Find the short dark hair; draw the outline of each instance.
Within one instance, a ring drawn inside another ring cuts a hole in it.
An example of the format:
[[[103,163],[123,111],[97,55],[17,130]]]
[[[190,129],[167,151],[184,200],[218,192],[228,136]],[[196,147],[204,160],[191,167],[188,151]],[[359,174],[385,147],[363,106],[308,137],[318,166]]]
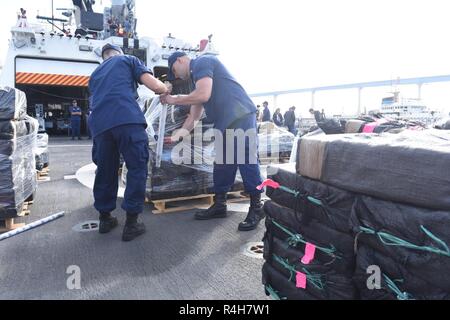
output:
[[[314,109],[312,108],[308,111],[310,112],[314,112]]]
[[[266,101],[262,103],[264,104],[262,105],[266,105],[270,104]]]

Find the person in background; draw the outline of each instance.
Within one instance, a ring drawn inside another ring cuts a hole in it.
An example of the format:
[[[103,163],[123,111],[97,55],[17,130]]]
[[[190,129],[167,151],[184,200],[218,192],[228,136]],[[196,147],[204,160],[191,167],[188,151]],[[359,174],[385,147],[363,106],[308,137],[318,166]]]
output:
[[[257,105],[256,117],[257,121],[257,122],[261,122],[261,116],[262,118],[261,109],[261,105]]]
[[[323,122],[324,121],[324,117],[322,113],[319,111],[315,111],[312,107],[309,111],[314,117],[317,123],[318,124]]]
[[[297,107],[293,106],[286,112],[284,119],[284,123],[285,125],[288,129],[288,131],[295,135],[297,134],[295,127],[296,117],[295,112],[296,108]]]
[[[75,140],[75,137],[78,137],[78,140],[82,140],[81,135],[81,124],[82,112],[81,108],[77,105],[77,101],[73,100],[72,106],[70,108],[71,121],[72,135],[72,140]]]
[[[273,116],[273,121],[278,127],[282,127],[284,123],[284,119],[281,113],[281,111],[279,107],[275,112]]]
[[[262,122],[271,122],[271,113],[268,107],[268,102],[264,102],[263,105],[264,108],[263,113]]]

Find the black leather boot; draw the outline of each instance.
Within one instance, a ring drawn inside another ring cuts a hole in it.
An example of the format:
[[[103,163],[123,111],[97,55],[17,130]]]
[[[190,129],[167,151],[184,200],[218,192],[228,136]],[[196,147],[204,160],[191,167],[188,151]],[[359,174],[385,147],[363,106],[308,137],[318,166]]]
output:
[[[110,213],[101,213],[100,216],[99,233],[102,234],[106,234],[110,232],[115,228],[118,226],[118,222],[117,218],[113,217],[112,217]]]
[[[240,231],[251,231],[256,229],[261,220],[265,218],[265,213],[263,209],[263,205],[261,201],[261,194],[255,194],[250,196],[251,200],[250,208],[247,216],[244,222],[240,223],[238,229]]]
[[[139,222],[138,221],[138,215],[132,214],[127,214],[127,218],[125,226],[123,231],[122,240],[125,242],[131,241],[138,237],[138,236],[142,235],[146,232],[146,228],[144,224]]]
[[[195,214],[195,219],[198,220],[208,220],[220,218],[225,218],[227,215],[227,203],[226,205],[227,195],[225,194],[216,194],[215,196],[214,205],[205,211],[200,211]]]

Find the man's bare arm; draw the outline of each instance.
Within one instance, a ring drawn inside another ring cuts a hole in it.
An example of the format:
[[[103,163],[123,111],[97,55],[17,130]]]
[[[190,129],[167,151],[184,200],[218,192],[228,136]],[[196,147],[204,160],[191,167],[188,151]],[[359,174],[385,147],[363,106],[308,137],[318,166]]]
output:
[[[144,73],[141,77],[140,79],[141,83],[145,85],[148,88],[157,94],[161,94],[160,95],[169,93],[169,91],[166,85],[165,84],[148,73]]]
[[[162,97],[162,102],[167,104],[176,105],[202,105],[209,101],[212,93],[213,83],[213,79],[209,77],[204,77],[196,82],[196,89],[191,93],[189,95],[167,96]]]

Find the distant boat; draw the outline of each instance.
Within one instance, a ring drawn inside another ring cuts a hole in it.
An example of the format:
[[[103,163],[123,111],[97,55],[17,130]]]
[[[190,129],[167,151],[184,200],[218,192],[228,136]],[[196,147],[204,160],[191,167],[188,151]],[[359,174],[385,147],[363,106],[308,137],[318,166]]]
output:
[[[394,92],[393,95],[382,99],[382,102],[380,112],[383,115],[391,118],[407,120],[419,121],[427,123],[432,123],[440,118],[440,113],[436,111],[431,110],[419,99],[401,98],[399,92]]]

